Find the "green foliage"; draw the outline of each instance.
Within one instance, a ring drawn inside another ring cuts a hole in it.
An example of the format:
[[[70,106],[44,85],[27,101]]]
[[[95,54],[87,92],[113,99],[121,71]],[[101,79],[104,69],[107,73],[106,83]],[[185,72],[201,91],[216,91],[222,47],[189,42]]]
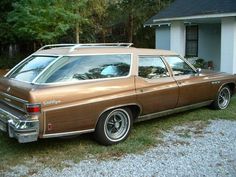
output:
[[[14,34],[19,38],[30,40],[37,41],[44,43],[52,43],[57,41],[61,36],[66,34],[69,30],[75,26],[76,22],[84,20],[77,12],[77,8],[83,7],[85,1],[80,1],[76,2],[72,1],[56,0],[47,1],[49,0],[22,0],[13,4],[14,10],[10,12],[8,17],[8,21],[12,26],[14,30]]]
[[[8,12],[12,10],[12,0],[1,0],[0,3],[0,44],[3,44],[13,41],[13,34],[12,29],[9,23],[7,23]]]
[[[133,41],[133,37],[138,34],[147,32],[147,30],[143,30],[143,22],[156,13],[162,8],[168,4],[170,0],[142,0],[138,1],[130,0],[95,0],[91,1],[87,0],[13,0],[2,0],[0,3],[0,31],[1,29],[0,39],[9,43],[9,39],[13,42],[17,40],[32,41],[40,43],[52,43],[60,41],[62,37],[74,35],[73,39],[77,35],[81,35],[82,41],[85,42],[96,42],[96,34],[102,34],[102,42],[106,42],[105,38],[112,26],[120,23],[124,23],[128,34],[127,38],[131,42]],[[142,37],[142,35],[138,35],[138,37]],[[118,41],[119,37],[115,37]]]
[[[199,68],[206,69],[207,62],[203,59],[199,58],[200,59],[197,59],[194,65],[195,68]]]

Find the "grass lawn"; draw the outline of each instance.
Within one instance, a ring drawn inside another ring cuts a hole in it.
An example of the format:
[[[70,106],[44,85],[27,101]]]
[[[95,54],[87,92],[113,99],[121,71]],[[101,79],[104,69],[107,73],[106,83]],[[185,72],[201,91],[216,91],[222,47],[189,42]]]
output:
[[[139,153],[161,142],[158,142],[157,138],[162,136],[161,131],[166,131],[174,126],[181,125],[185,123],[189,123],[200,120],[206,122],[213,119],[225,119],[236,120],[236,96],[234,96],[228,109],[220,111],[212,110],[206,107],[169,116],[135,124],[132,133],[126,141],[117,145],[107,147],[99,145],[92,139],[92,135],[82,135],[74,138],[66,139],[55,138],[53,139],[45,139],[29,144],[20,144],[14,139],[10,139],[4,133],[0,133],[0,170],[6,170],[13,166],[21,164],[25,164],[33,159],[37,162],[42,163],[48,166],[60,168],[63,167],[62,161],[69,160],[76,162],[90,157],[94,157],[104,159],[111,157],[118,157],[125,154],[132,153]]]

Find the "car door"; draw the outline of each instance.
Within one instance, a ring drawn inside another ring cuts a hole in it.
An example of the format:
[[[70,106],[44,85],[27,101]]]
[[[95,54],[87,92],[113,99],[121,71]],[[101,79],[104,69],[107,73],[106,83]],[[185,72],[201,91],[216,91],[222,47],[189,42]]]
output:
[[[185,106],[188,105],[202,102],[210,100],[213,97],[212,86],[210,79],[210,78],[204,75],[198,74],[192,66],[184,59],[178,56],[166,56],[165,58],[171,69],[173,74],[174,79],[176,80],[179,86],[179,90],[180,90],[179,94],[179,98],[178,102],[177,107]]]
[[[170,74],[163,60],[160,56],[139,56],[138,63],[138,75],[135,80],[136,86],[137,99],[140,105],[141,104],[143,109],[142,111],[143,115],[170,109],[174,108],[176,106],[178,98],[178,86],[176,82]]]

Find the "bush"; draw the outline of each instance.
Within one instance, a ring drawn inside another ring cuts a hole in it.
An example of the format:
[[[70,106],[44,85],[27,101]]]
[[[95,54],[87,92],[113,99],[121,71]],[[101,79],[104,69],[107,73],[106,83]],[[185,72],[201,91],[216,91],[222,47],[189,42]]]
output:
[[[203,59],[200,58],[196,60],[194,65],[196,68],[200,68],[205,69],[207,68],[207,62]]]

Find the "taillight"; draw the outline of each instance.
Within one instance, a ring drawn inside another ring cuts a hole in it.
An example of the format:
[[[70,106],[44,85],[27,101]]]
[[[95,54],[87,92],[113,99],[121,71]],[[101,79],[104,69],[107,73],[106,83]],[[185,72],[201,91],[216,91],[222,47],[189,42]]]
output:
[[[27,113],[32,114],[39,114],[41,111],[41,105],[39,104],[26,104],[26,109]]]

